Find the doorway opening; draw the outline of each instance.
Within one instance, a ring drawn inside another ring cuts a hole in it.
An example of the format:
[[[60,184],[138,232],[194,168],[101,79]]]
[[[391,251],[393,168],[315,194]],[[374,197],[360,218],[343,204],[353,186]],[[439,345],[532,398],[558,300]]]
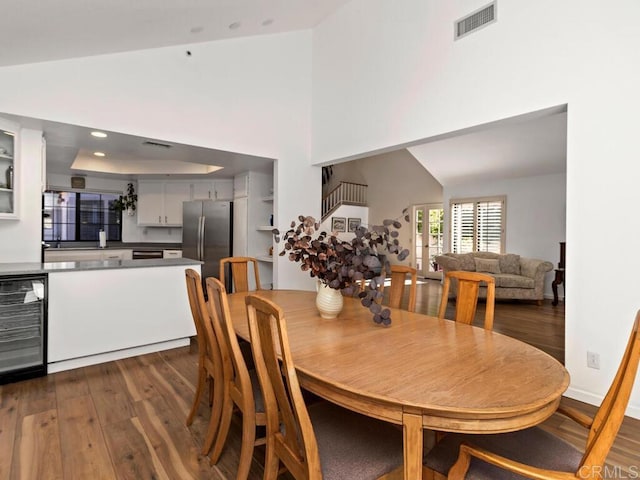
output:
[[[413,206],[413,233],[414,257],[416,260],[416,267],[419,276],[424,278],[441,279],[442,273],[434,258],[443,253],[443,246],[444,212],[442,204],[422,204]]]

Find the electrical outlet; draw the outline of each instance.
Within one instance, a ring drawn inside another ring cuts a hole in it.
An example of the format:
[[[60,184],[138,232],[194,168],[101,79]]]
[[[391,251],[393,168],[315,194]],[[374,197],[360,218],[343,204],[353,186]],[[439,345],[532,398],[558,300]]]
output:
[[[600,369],[600,358],[598,353],[588,351],[587,354],[587,367],[590,368],[596,369]]]

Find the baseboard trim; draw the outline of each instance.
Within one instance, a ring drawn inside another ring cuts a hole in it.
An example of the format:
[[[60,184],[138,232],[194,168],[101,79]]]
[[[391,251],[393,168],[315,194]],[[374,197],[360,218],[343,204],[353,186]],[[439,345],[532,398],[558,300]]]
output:
[[[144,354],[156,352],[185,346],[190,344],[190,337],[177,339],[151,344],[109,352],[48,363],[47,368],[47,373],[54,373],[63,371],[107,362]]]
[[[603,400],[603,396],[595,395],[589,392],[582,390],[569,387],[565,393],[565,396],[575,400],[581,401],[595,406],[597,407],[600,406]],[[640,419],[640,406],[629,404],[626,410],[625,415],[636,419]]]

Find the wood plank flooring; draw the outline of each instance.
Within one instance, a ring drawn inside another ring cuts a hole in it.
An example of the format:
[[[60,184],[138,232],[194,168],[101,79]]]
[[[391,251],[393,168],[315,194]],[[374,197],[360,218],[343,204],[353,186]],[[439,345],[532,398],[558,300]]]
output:
[[[0,479],[60,479],[64,480],[93,479],[234,479],[240,449],[240,423],[234,419],[227,446],[218,464],[210,467],[208,458],[199,454],[209,418],[209,407],[203,401],[191,427],[186,427],[185,421],[195,390],[197,355],[194,348],[184,347],[49,375],[0,387]],[[522,302],[497,303],[495,329],[533,344],[559,358],[563,357],[564,314],[562,304],[555,308],[547,300],[543,306]],[[636,478],[640,467],[640,421],[626,418],[608,460],[617,475],[607,478]],[[543,426],[582,448],[586,437],[584,429],[555,414]],[[418,310],[434,314],[439,302],[439,283],[428,281],[420,285]],[[264,450],[260,447],[255,450],[249,479],[261,479]],[[592,413],[595,408],[573,401],[583,412]]]

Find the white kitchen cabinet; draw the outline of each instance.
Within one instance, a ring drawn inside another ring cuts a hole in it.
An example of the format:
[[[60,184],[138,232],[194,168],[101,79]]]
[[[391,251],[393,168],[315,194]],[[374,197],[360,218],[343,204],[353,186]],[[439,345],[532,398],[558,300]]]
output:
[[[229,201],[233,199],[233,179],[216,179],[218,180],[206,181],[198,181],[192,183],[192,200],[205,200],[209,199],[214,200],[220,200]]]
[[[73,250],[75,249],[49,249],[44,251],[44,262],[60,262],[83,261],[123,260],[132,260],[132,249],[108,249]]]
[[[137,219],[138,225],[143,226],[182,227],[182,214],[183,202],[191,200],[191,183],[180,181],[148,181],[142,180],[138,182],[138,194]]]
[[[50,373],[176,347],[188,345],[190,337],[196,334],[184,282],[185,265],[131,268],[118,268],[99,270],[62,270],[49,272],[48,347],[48,369]],[[188,265],[200,272],[200,265]]]
[[[106,249],[102,251],[102,260],[111,260],[115,259],[120,260],[132,260],[132,249]]]
[[[17,124],[0,119],[0,219],[18,219],[18,207],[17,202],[19,198],[16,187],[19,185],[18,177],[19,167],[16,145],[18,145],[17,138],[19,129]]]
[[[234,177],[233,191],[233,195],[234,199],[248,196],[249,192],[250,172],[244,172],[246,173],[239,174]]]

